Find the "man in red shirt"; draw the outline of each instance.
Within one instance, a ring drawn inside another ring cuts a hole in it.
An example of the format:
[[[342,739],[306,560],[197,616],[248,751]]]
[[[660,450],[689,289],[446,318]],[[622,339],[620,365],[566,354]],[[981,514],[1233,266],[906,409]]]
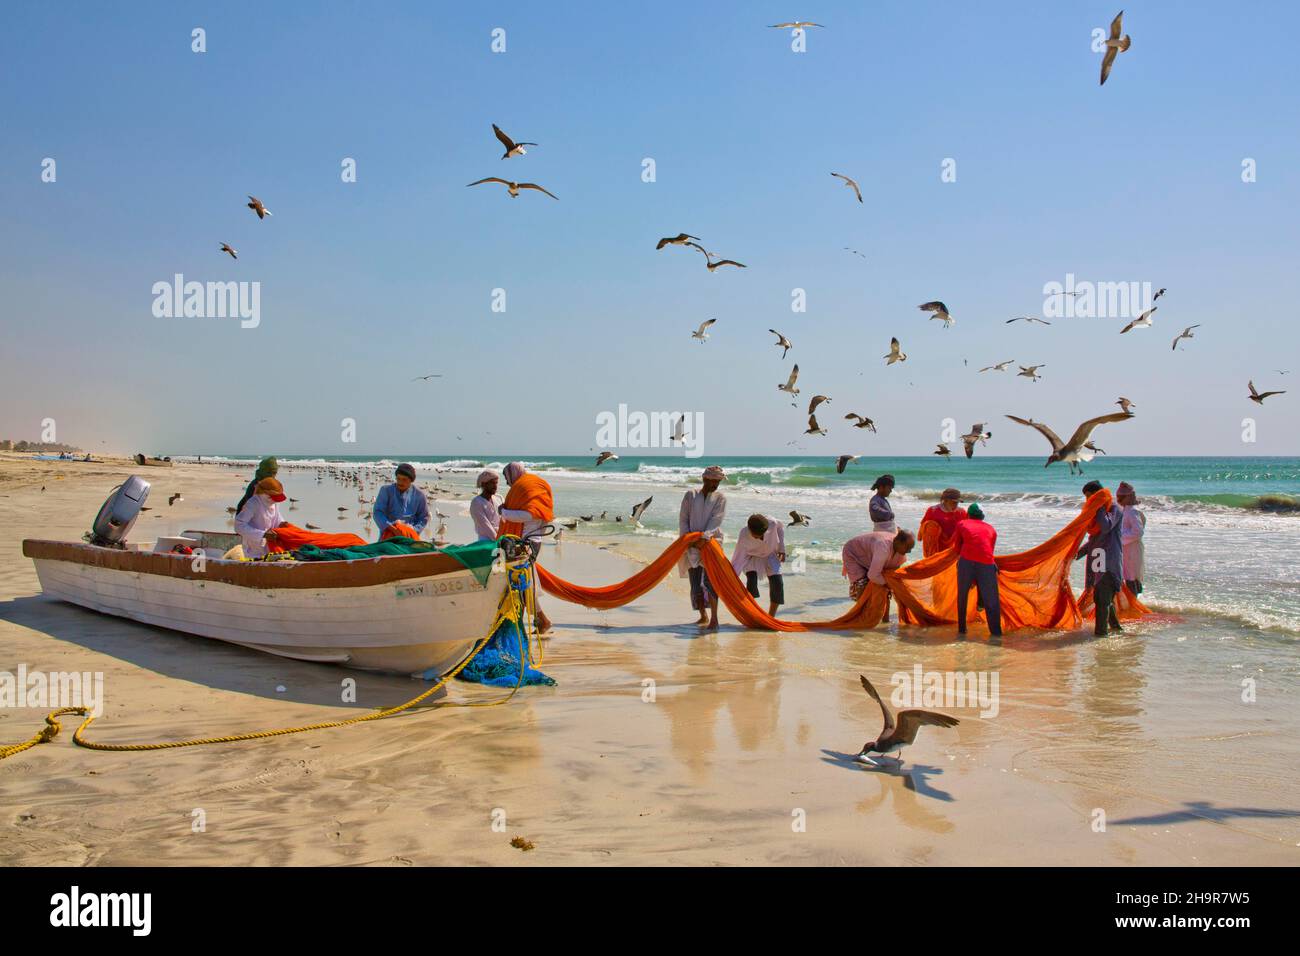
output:
[[[967,609],[969,593],[972,583],[976,586],[980,601],[985,611],[990,633],[990,643],[1000,644],[1002,635],[997,573],[994,552],[997,535],[996,530],[984,520],[984,514],[976,502],[967,509],[967,518],[958,524],[953,536],[953,545],[960,551],[957,566],[957,587],[958,635],[963,639],[966,633]]]
[[[967,517],[966,509],[960,507],[961,493],[957,488],[947,488],[942,493],[939,504],[928,508],[923,517],[920,527],[920,537],[923,549],[923,555],[927,557],[933,554],[947,549],[951,544],[957,525]],[[933,528],[927,525],[932,522]]]

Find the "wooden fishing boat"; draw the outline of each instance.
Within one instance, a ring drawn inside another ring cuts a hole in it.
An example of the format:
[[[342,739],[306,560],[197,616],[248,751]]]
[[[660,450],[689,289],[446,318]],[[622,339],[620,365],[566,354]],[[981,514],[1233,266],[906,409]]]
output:
[[[23,554],[33,560],[43,590],[49,596],[93,610],[300,660],[342,664],[357,668],[431,676],[445,674],[462,662],[491,627],[509,580],[503,558],[477,575],[450,554],[435,552],[348,561],[300,561],[246,562],[221,558],[240,538],[224,532],[186,531],[181,538],[164,538],[147,549],[31,539],[23,541]],[[186,544],[203,557],[172,552],[178,542]]]

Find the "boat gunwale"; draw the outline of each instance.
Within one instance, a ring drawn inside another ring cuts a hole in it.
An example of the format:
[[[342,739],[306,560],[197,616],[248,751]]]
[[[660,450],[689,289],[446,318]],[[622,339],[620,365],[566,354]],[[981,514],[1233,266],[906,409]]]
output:
[[[208,583],[217,582],[256,590],[279,589],[336,589],[369,587],[411,579],[432,577],[469,570],[453,556],[437,552],[423,554],[393,555],[346,561],[284,561],[256,562],[207,559],[204,571],[195,571],[190,555],[119,550],[84,543],[41,539],[23,539],[22,554],[33,560],[50,560],[132,573],[149,574]]]

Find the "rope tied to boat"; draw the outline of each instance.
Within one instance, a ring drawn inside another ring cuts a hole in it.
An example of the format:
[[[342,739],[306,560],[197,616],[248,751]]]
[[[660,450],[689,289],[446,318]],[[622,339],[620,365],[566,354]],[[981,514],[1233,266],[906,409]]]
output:
[[[86,749],[113,752],[151,751],[212,744],[248,741],[353,725],[390,717],[416,706],[441,689],[465,669],[480,654],[501,625],[513,622],[519,629],[521,637],[519,676],[516,684],[505,697],[490,701],[450,702],[440,705],[446,707],[486,707],[503,705],[511,700],[523,684],[528,657],[524,652],[524,642],[530,648],[536,647],[540,660],[540,641],[536,636],[533,621],[535,610],[535,588],[532,578],[532,560],[506,569],[507,585],[490,628],[464,660],[418,696],[399,705],[344,720],[325,721],[293,727],[185,740],[132,744],[99,743],[85,739],[84,732],[96,718],[84,707],[64,707],[47,714],[44,727],[29,740],[16,744],[0,746],[0,761],[56,738],[63,726],[57,718],[71,713],[85,718],[73,734],[74,743]]]

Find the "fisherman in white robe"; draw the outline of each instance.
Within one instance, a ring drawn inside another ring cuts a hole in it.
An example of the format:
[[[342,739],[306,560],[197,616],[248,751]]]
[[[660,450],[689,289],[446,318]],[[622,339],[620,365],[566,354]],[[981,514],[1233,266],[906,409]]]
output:
[[[726,512],[726,496],[717,489],[727,476],[721,466],[711,465],[703,471],[701,489],[687,491],[683,497],[679,515],[679,533],[683,535],[693,532],[700,532],[704,538],[723,543],[724,537],[721,527]],[[691,605],[700,615],[696,623],[702,628],[716,631],[718,627],[718,599],[709,582],[701,561],[699,544],[689,547],[678,564],[679,573],[690,579]]]
[[[760,572],[767,578],[769,598],[769,616],[776,617],[779,607],[784,604],[782,565],[785,559],[784,524],[778,519],[760,514],[754,514],[748,519],[747,526],[740,531],[732,557],[732,565],[737,574],[745,579],[747,590],[755,599],[759,598],[758,576]]]
[[[499,479],[497,472],[490,470],[485,470],[478,476],[476,485],[481,491],[471,502],[469,509],[478,541],[490,540],[495,541],[499,536],[500,517],[499,512],[500,498],[496,495]]]
[[[286,500],[282,485],[275,477],[267,477],[260,480],[255,487],[255,492],[246,502],[235,518],[235,529],[241,538],[244,556],[249,559],[263,558],[268,552],[267,540],[276,538],[275,529],[285,523],[279,514],[278,503]]]
[[[1122,509],[1120,533],[1123,558],[1123,576],[1127,587],[1135,596],[1141,593],[1143,589],[1142,581],[1144,577],[1144,535],[1146,519],[1145,514],[1136,507],[1140,501],[1131,485],[1127,482],[1120,482],[1116,490],[1116,501]]]

